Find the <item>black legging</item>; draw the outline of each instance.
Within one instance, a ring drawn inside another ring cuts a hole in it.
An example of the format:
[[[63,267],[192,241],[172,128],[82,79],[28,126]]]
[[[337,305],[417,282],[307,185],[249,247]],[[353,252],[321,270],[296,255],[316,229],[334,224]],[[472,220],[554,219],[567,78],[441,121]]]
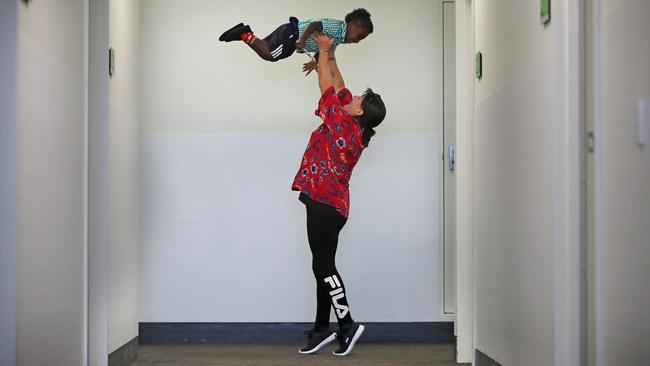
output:
[[[344,285],[335,265],[335,257],[339,233],[348,219],[337,213],[331,213],[307,206],[307,228],[309,244],[313,257],[312,267],[317,283],[317,310],[315,326],[316,331],[327,329],[329,325],[330,309],[334,306],[340,329],[345,330],[351,326],[353,322],[348,304]]]

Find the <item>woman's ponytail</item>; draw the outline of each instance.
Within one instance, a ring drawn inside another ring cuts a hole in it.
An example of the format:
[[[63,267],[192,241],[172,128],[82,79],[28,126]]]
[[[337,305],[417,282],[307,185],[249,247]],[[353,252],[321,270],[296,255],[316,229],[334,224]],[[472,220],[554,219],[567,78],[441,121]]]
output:
[[[363,114],[359,117],[359,122],[362,128],[364,129],[362,137],[362,143],[364,146],[368,146],[369,142],[376,132],[374,128],[378,126],[383,120],[386,114],[386,109],[384,103],[379,94],[375,93],[369,88],[363,93],[364,99],[362,103]]]
[[[364,128],[364,130],[362,136],[362,144],[367,147],[371,139],[376,133],[376,131],[372,128]]]

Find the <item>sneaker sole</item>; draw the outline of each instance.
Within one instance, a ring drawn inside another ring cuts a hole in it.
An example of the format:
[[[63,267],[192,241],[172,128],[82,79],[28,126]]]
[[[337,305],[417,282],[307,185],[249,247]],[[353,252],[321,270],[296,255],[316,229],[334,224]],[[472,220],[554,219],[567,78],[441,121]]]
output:
[[[315,347],[309,351],[305,351],[299,350],[300,355],[301,354],[312,354],[317,352],[328,344],[335,340],[336,338],[336,333],[332,333],[330,336],[325,339]]]
[[[357,341],[365,330],[365,327],[361,324],[355,333],[349,347],[347,349],[344,353],[336,353],[334,350],[333,354],[337,356],[346,356],[351,352],[355,345]]]

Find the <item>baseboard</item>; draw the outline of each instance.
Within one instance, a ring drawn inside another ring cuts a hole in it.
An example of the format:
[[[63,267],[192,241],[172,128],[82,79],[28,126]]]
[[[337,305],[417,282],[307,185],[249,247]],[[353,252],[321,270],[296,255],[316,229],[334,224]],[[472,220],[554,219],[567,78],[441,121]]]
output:
[[[139,343],[144,345],[157,344],[180,344],[187,343],[191,344],[214,343],[252,343],[256,344],[294,342],[301,342],[305,340],[304,331],[312,327],[314,323],[139,323]],[[455,342],[453,331],[453,322],[416,322],[394,323],[364,323],[366,329],[363,336],[363,342]],[[338,329],[337,324],[332,324],[332,329]]]
[[[478,366],[502,366],[502,365],[483,353],[477,349],[475,349],[475,365]]]
[[[110,354],[108,358],[108,366],[129,366],[137,360],[138,356],[138,336],[127,343]]]

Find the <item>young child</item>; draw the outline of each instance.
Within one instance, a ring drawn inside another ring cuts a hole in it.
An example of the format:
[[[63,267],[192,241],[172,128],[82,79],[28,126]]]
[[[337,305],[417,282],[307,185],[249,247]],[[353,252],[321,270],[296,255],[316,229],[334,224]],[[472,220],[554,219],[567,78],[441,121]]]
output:
[[[318,54],[318,48],[311,36],[314,32],[321,32],[333,38],[333,48],[343,43],[357,43],[373,32],[373,24],[370,18],[371,16],[365,9],[359,8],[346,15],[345,21],[328,18],[317,20],[311,19],[300,21],[294,17],[290,17],[289,22],[280,26],[264,39],[260,39],[255,36],[249,26],[240,23],[225,32],[219,37],[220,41],[228,42],[242,40],[252,48],[262,59],[273,62],[286,58],[293,54],[296,49]]]

